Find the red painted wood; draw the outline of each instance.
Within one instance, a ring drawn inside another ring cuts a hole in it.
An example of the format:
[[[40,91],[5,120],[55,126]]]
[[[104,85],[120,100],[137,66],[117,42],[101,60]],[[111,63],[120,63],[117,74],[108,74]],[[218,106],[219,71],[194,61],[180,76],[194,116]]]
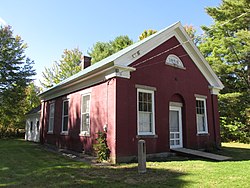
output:
[[[146,62],[141,64],[141,62],[166,50],[178,44],[177,39],[173,37],[133,63],[131,66],[136,68],[136,71],[132,72],[130,79],[120,78],[116,78],[94,86],[91,89],[91,111],[90,115],[91,127],[91,132],[89,137],[85,136],[79,136],[80,131],[81,105],[81,94],[84,90],[79,91],[68,95],[69,99],[70,112],[69,121],[69,135],[61,135],[62,113],[62,106],[63,96],[55,99],[55,113],[54,134],[47,134],[49,118],[49,105],[47,100],[44,105],[43,128],[43,142],[55,145],[60,148],[66,148],[78,151],[92,152],[93,147],[93,143],[95,143],[96,133],[103,130],[103,126],[107,123],[107,137],[108,145],[111,151],[111,156],[116,158],[137,155],[137,144],[138,140],[137,133],[137,104],[136,97],[137,93],[136,84],[154,87],[156,88],[155,95],[155,120],[156,138],[143,138],[146,141],[147,153],[156,153],[169,151],[169,102],[179,102],[183,103],[182,113],[183,129],[183,146],[189,148],[202,148],[220,143],[219,130],[219,120],[217,98],[215,95],[211,96],[209,88],[209,84],[186,52],[181,46]],[[197,135],[195,101],[195,94],[207,96],[208,135]],[[165,60],[169,54],[175,54],[181,59],[186,69],[185,70],[173,67],[165,64]]]

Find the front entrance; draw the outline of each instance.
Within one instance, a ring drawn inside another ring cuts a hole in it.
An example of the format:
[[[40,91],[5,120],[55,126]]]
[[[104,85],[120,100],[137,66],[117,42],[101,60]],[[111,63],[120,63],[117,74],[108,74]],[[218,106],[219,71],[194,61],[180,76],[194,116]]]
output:
[[[173,148],[181,148],[183,147],[182,134],[182,118],[181,107],[177,106],[170,106],[169,117],[169,122],[170,140],[170,149]]]

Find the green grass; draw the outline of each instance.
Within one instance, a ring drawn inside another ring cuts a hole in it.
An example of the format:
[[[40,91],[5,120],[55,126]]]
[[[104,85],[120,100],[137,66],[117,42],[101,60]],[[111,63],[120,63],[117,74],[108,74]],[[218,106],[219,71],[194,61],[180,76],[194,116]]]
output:
[[[198,159],[176,158],[176,160],[161,162],[147,162],[147,174],[137,174],[137,164],[122,164],[114,166],[94,166],[81,162],[74,161],[58,154],[45,151],[40,145],[20,140],[0,140],[0,187],[90,187],[250,187],[250,145],[233,143],[228,144],[224,144],[222,149],[218,153],[233,157],[232,161],[222,162],[215,162]]]

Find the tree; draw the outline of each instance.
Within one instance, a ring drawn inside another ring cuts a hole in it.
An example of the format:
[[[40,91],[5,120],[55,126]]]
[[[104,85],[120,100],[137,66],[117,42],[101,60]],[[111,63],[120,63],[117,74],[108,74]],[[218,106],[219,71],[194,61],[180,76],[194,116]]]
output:
[[[41,90],[40,88],[36,86],[32,81],[26,88],[26,96],[25,101],[26,103],[25,108],[25,112],[27,112],[36,107],[40,105],[40,100],[38,96]]]
[[[91,58],[92,58],[91,62],[92,64],[102,60],[103,59],[125,48],[134,43],[133,42],[128,36],[117,36],[113,41],[105,42],[97,42],[97,43],[93,45],[92,49],[88,53]]]
[[[23,41],[20,36],[13,36],[13,32],[10,26],[6,26],[4,27],[0,27],[0,118],[0,127],[4,129],[12,128],[16,129],[24,126],[23,122],[25,117],[25,100],[26,95],[25,90],[26,86],[31,82],[31,76],[35,75],[35,72],[33,68],[33,62],[25,54],[25,50],[27,46]]]
[[[44,68],[46,69],[42,72],[43,80],[40,80],[41,85],[46,88],[50,88],[69,77],[77,73],[82,69],[81,65],[82,57],[83,59],[83,54],[78,48],[74,48],[76,49],[70,50],[65,49],[61,57],[61,60],[57,61],[53,64],[51,68]]]
[[[238,91],[240,92],[249,91],[250,87],[250,82],[249,78],[250,74],[249,70],[250,62],[250,25],[249,27],[250,19],[250,0],[241,0],[237,1],[231,0],[223,0],[221,5],[217,7],[208,7],[206,10],[209,15],[214,19],[214,24],[209,27],[203,26],[202,28],[205,32],[206,36],[199,47],[202,52],[215,71],[220,77],[220,78],[226,87],[223,91],[223,93]]]
[[[250,142],[250,99],[249,95],[250,89],[250,27],[250,0],[240,0],[236,1],[232,0],[222,0],[222,4],[217,7],[210,7],[206,8],[207,13],[214,19],[214,24],[209,27],[203,26],[202,28],[205,32],[206,36],[202,40],[199,46],[199,48],[222,81],[225,87],[219,96],[219,105],[221,117],[222,136],[225,135],[231,135],[230,138],[236,141]],[[229,139],[221,137],[225,140]]]
[[[139,40],[142,40],[153,34],[157,32],[156,30],[148,29],[149,30],[144,30],[139,37]]]
[[[199,45],[201,41],[201,37],[198,35],[196,35],[197,30],[196,30],[194,26],[190,25],[185,25],[184,28],[189,36],[197,47]]]

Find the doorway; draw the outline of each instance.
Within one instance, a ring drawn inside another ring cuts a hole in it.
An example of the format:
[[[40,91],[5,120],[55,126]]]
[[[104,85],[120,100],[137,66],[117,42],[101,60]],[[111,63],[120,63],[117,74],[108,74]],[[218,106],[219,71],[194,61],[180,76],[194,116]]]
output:
[[[182,148],[183,146],[182,126],[182,108],[178,106],[170,106],[169,115],[169,128],[170,136],[169,134],[170,142],[170,149],[173,148]]]

